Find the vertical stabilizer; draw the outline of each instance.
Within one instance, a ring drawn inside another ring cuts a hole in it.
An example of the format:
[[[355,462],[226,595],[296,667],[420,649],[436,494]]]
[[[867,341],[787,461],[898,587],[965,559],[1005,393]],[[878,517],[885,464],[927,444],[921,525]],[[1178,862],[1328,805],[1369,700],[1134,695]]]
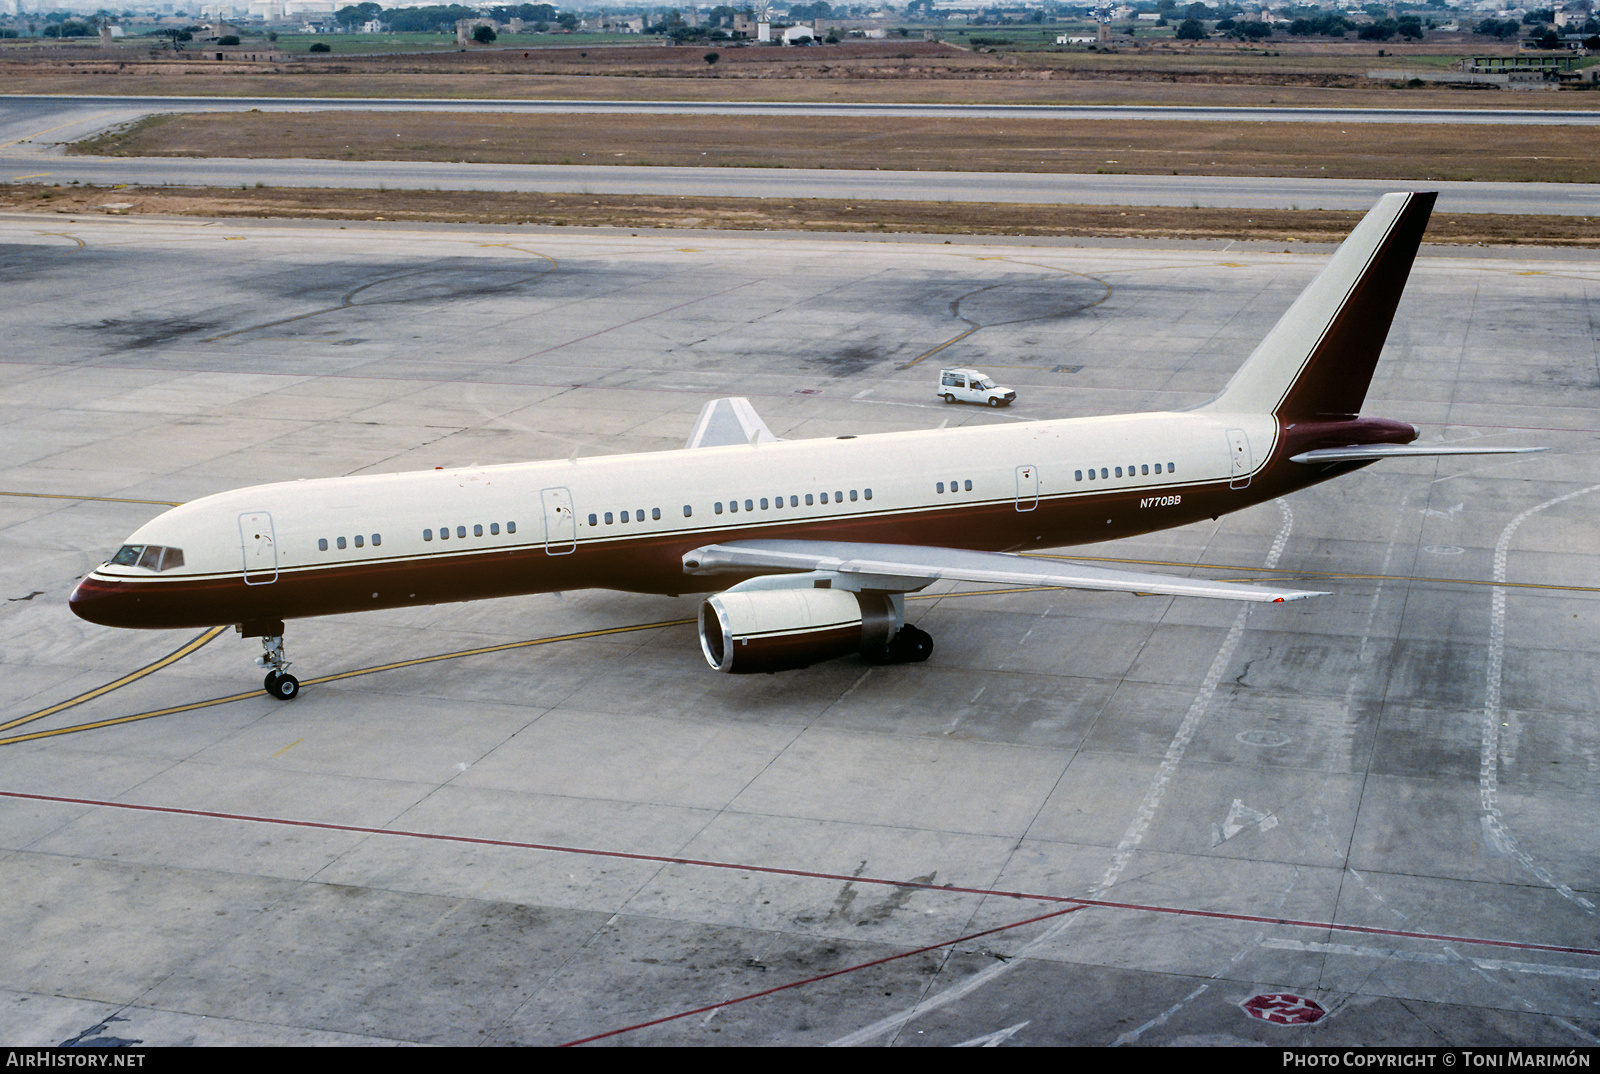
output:
[[[1287,421],[1353,419],[1359,412],[1432,209],[1436,192],[1386,194],[1354,229],[1328,263],[1252,353],[1221,394],[1201,409],[1230,413],[1274,414]]]

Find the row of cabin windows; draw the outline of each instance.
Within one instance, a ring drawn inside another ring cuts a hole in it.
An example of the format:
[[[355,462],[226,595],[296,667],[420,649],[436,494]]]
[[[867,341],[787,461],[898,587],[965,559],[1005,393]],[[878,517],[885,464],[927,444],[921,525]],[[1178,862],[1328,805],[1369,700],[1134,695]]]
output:
[[[861,490],[837,490],[831,493],[823,492],[816,494],[788,495],[787,506],[793,508],[805,505],[839,503],[873,499],[872,489]],[[785,496],[778,496],[713,502],[713,514],[723,514],[725,509],[730,513],[762,511],[785,508]],[[590,527],[630,522],[630,510],[624,510],[619,512],[589,513],[588,523]],[[645,510],[632,509],[631,521],[645,522]],[[661,520],[661,510],[653,507],[650,511],[651,520]],[[686,504],[682,508],[684,517],[693,517],[692,505]]]
[[[1075,471],[1075,481],[1085,481],[1085,473],[1087,473],[1087,480],[1092,481],[1098,479],[1122,478],[1124,474],[1124,467],[1119,466],[1112,468],[1102,467],[1097,471],[1093,468]],[[1148,476],[1151,472],[1151,463],[1126,466],[1127,477]],[[1167,461],[1164,473],[1175,473],[1175,464]],[[1156,463],[1153,470],[1157,474],[1163,473],[1163,464]]]
[[[451,536],[451,528],[447,526],[441,526],[438,531],[439,540],[449,540]],[[466,525],[457,525],[455,529],[455,537],[462,540],[468,536]],[[488,524],[488,534],[492,536],[499,536],[502,527],[497,522]],[[472,536],[481,537],[485,535],[485,525],[476,523],[472,528]],[[510,534],[516,534],[516,522],[508,521],[505,525],[505,533]],[[423,529],[423,541],[432,541],[434,537],[434,530],[430,529]]]
[[[780,495],[770,499],[765,497],[744,499],[742,509],[748,513],[757,510],[784,509],[785,497]],[[805,506],[812,506],[817,502],[824,504],[830,503],[830,493],[825,491],[817,494],[788,495],[788,507],[793,508],[801,506],[802,500]],[[873,497],[872,489],[867,488],[863,490],[836,490],[831,494],[833,503],[852,502],[862,499],[870,501]],[[727,508],[730,513],[738,513],[741,509],[741,500],[734,499],[727,502]],[[723,501],[713,502],[713,513],[721,515],[724,510]]]
[[[954,493],[963,490],[960,482],[953,480],[949,484],[949,492]],[[943,494],[946,490],[946,486],[944,482],[938,482],[936,487],[938,493]],[[964,485],[964,491],[971,491],[973,487],[971,480],[965,480]]]
[[[633,521],[641,522],[645,521],[645,509],[635,509],[631,511],[626,509],[616,513],[621,523],[625,524],[629,522],[631,517]],[[601,524],[600,520],[601,516],[596,513],[589,513],[588,518],[588,525],[595,526]],[[661,509],[657,507],[650,509],[650,519],[659,521],[661,517]],[[603,514],[604,524],[609,525],[614,524],[614,513],[608,511]],[[690,509],[686,504],[684,510],[685,516],[690,515]]]
[[[341,551],[347,547],[347,540],[343,535],[334,539],[336,548]],[[358,534],[353,537],[354,548],[364,548],[365,536]],[[327,551],[329,547],[329,540],[321,537],[318,541],[318,551]],[[371,544],[376,547],[381,545],[381,534],[374,533],[370,536]]]

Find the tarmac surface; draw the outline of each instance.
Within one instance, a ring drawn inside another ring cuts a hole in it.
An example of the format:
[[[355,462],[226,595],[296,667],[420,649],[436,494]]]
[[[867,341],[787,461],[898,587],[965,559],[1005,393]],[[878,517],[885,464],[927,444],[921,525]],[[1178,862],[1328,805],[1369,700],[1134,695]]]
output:
[[[73,618],[70,588],[164,504],[264,481],[678,447],[707,399],[745,394],[780,437],[805,437],[1183,407],[1213,395],[1322,262],[1308,250],[794,236],[185,221],[0,216],[9,341],[0,360],[0,982],[0,1040],[8,1044],[954,1044],[1593,1045],[1600,1034],[1600,728],[1596,315],[1600,265],[1552,250],[1422,252],[1365,411],[1418,423],[1424,438],[1552,447],[1547,454],[1390,462],[1222,520],[1073,553],[1217,578],[1296,580],[1331,594],[1288,606],[948,585],[907,603],[936,646],[927,664],[872,668],[853,657],[778,676],[726,677],[706,669],[689,622],[698,601],[591,591],[290,622],[286,646],[305,691],[287,704],[261,692],[257,642],[193,632],[111,631]],[[1012,411],[944,407],[932,395],[938,364],[980,366],[1021,393]]]

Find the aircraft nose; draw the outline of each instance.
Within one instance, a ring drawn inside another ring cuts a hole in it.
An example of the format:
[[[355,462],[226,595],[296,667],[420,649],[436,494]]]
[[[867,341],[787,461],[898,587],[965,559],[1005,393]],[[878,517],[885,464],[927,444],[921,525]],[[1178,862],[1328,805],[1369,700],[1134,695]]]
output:
[[[115,582],[97,578],[91,574],[80,581],[69,598],[69,606],[74,614],[86,621],[105,626],[131,626],[126,620],[124,586]]]

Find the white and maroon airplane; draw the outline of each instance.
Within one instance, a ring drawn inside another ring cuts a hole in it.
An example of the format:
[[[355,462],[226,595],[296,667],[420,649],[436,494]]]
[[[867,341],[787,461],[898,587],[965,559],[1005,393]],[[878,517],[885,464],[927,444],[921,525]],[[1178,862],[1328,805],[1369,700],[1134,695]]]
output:
[[[933,648],[928,634],[904,622],[904,595],[943,579],[1282,602],[1318,593],[1097,568],[1007,554],[1140,534],[1221,516],[1394,456],[1480,454],[1539,449],[1410,446],[1420,431],[1408,423],[1357,416],[1436,197],[1434,193],[1397,193],[1382,197],[1214,400],[1183,411],[797,441],[776,439],[744,398],[707,403],[685,449],[667,452],[268,484],[210,496],[168,511],[135,532],[113,558],[83,578],[70,599],[73,612],[91,622],[117,627],[179,628],[234,624],[243,636],[262,638],[266,691],[287,701],[300,691],[283,650],[284,619],[590,587],[668,594],[728,588],[705,601],[698,616],[702,651],[713,669],[735,673],[788,670],[857,652],[877,663],[924,660]]]

